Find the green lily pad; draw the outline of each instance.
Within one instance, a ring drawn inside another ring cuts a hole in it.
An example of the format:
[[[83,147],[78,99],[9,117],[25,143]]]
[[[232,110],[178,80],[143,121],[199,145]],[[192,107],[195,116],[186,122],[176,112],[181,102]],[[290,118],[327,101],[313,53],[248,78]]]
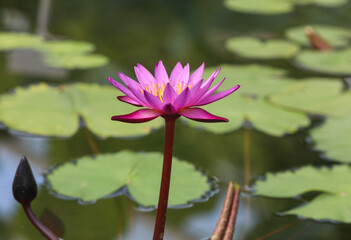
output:
[[[206,110],[213,114],[229,119],[229,122],[225,123],[218,123],[206,124],[192,121],[188,121],[191,126],[201,128],[216,133],[220,134],[236,130],[244,125],[245,122],[249,122],[258,130],[270,135],[279,137],[289,133],[295,133],[299,128],[308,126],[310,122],[308,118],[305,114],[287,110],[275,106],[266,101],[264,98],[254,98],[235,95],[231,95],[222,100],[203,107]]]
[[[351,30],[334,26],[322,25],[315,25],[311,24],[313,25],[308,25],[300,26],[289,29],[286,33],[286,37],[299,44],[308,47],[310,47],[310,43],[308,38],[305,33],[304,30],[306,26],[311,26],[324,40],[330,44],[333,48],[338,47],[348,46],[351,39]]]
[[[17,87],[14,94],[2,95],[0,99],[0,121],[13,130],[39,135],[64,136],[70,136],[74,134],[79,126],[79,122],[72,104],[65,94],[56,88],[52,88],[45,84],[39,84],[24,88]]]
[[[285,74],[284,70],[274,68],[255,65],[240,66],[230,65],[223,65],[217,80],[218,81],[225,77],[227,78],[222,85],[220,89],[225,90],[238,84],[242,87],[231,95],[214,103],[202,107],[212,113],[229,119],[229,123],[216,123],[210,124],[202,123],[186,120],[191,126],[202,128],[215,133],[223,133],[233,131],[241,127],[244,123],[248,121],[257,129],[267,134],[275,136],[281,136],[287,133],[293,133],[301,127],[308,126],[310,122],[307,116],[301,112],[293,111],[276,106],[267,101],[267,96],[280,91],[296,83],[291,80],[286,80],[281,77]],[[208,69],[204,74],[205,80],[215,69]]]
[[[82,54],[92,52],[95,48],[94,44],[93,44],[89,42],[85,42],[69,40],[65,40],[61,41],[48,41],[38,46],[37,49],[51,54],[72,54],[70,55],[77,54]]]
[[[0,42],[1,42],[0,46],[0,50],[10,50],[26,48],[32,48],[42,42],[42,38],[36,35],[27,33],[23,33],[5,32],[1,32],[0,35]]]
[[[325,153],[323,154],[331,159],[347,163],[351,163],[351,150],[350,146],[351,138],[351,114],[347,114],[349,115],[343,117],[337,118],[328,118],[325,124],[324,124],[318,128],[312,130],[311,135],[316,144],[316,148]]]
[[[118,92],[115,88],[107,86],[101,86],[94,84],[81,84],[65,85],[57,87],[51,87],[43,83],[38,85],[34,85],[27,88],[16,88],[14,94],[5,94],[0,97],[0,121],[12,130],[38,135],[64,137],[70,137],[78,130],[79,124],[79,117],[83,118],[87,126],[92,132],[101,137],[125,137],[136,136],[150,133],[152,128],[157,128],[163,125],[162,119],[157,119],[151,122],[139,124],[130,124],[112,121],[110,116],[126,114],[136,110],[133,106],[120,102],[116,98]]]
[[[333,75],[340,76],[351,76],[351,70],[350,66],[351,60],[351,48],[347,48],[349,49],[330,51],[315,51],[309,50],[303,51],[297,56],[296,61],[299,66],[303,69],[311,71]]]
[[[109,62],[109,59],[105,56],[97,54],[47,54],[44,58],[47,65],[51,67],[70,69],[84,69],[104,66],[105,65]]]
[[[230,51],[238,55],[246,58],[261,59],[291,58],[299,51],[299,47],[293,43],[283,40],[269,40],[263,41],[259,39],[252,37],[235,37],[230,39],[226,43],[226,48]]]
[[[256,182],[255,190],[258,195],[270,197],[283,198],[292,197],[309,192],[320,192],[322,193],[308,203],[295,209],[284,212],[286,214],[297,214],[303,217],[319,220],[330,220],[351,223],[351,213],[349,210],[351,207],[351,167],[347,165],[339,165],[332,168],[326,167],[317,168],[310,166],[306,166],[294,171],[290,171],[273,174],[274,173],[266,173],[266,180]]]
[[[331,116],[341,116],[345,115],[351,111],[351,91],[347,91],[343,92],[343,84],[339,79],[327,78],[309,78],[297,82],[293,85],[291,85],[284,90],[278,93],[276,93],[270,96],[270,100],[274,103],[281,106],[316,114]]]
[[[291,12],[294,8],[295,5],[299,5],[314,4],[324,7],[335,7],[340,6],[348,2],[345,0],[284,0],[286,1],[278,0],[224,0],[224,5],[229,9],[235,11],[243,12],[253,14],[282,14]]]
[[[231,10],[236,11],[254,14],[283,14],[292,11],[293,7],[293,6],[289,1],[273,0],[224,0],[224,3],[225,7]]]
[[[53,190],[57,193],[64,196],[79,199],[87,202],[96,200],[110,195],[123,187],[127,188],[131,198],[141,205],[148,207],[157,205],[158,199],[162,168],[163,156],[161,153],[135,153],[126,151],[115,154],[108,154],[100,155],[94,159],[90,157],[85,157],[78,159],[76,163],[67,163],[59,166],[51,171],[46,177]],[[194,166],[186,162],[180,161],[175,158],[173,158],[172,172],[169,201],[169,205],[179,205],[186,204],[203,196],[210,190],[210,186],[207,182],[207,177],[195,169]]]
[[[116,88],[108,86],[103,86],[96,84],[89,84],[79,83],[70,86],[67,90],[68,93],[75,104],[77,110],[89,129],[95,134],[104,138],[112,136],[124,137],[141,135],[150,133],[153,129],[157,129],[163,125],[163,119],[159,118],[149,122],[136,124],[125,123],[111,120],[112,115],[123,115],[137,110],[137,108],[128,104],[118,101],[115,97],[121,93]]]

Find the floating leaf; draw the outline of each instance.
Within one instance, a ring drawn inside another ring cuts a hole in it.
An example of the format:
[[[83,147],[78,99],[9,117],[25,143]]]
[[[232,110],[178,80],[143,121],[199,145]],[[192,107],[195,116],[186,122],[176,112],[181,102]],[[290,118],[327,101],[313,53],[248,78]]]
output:
[[[47,179],[54,191],[61,195],[78,199],[85,201],[93,201],[107,196],[126,186],[131,197],[142,206],[157,206],[162,168],[163,155],[159,153],[135,153],[126,151],[115,154],[108,154],[100,155],[94,159],[90,157],[85,157],[78,159],[76,163],[68,163],[61,165],[54,169],[47,175]],[[173,158],[172,172],[169,201],[169,205],[179,205],[186,204],[193,200],[201,198],[206,192],[210,190],[210,186],[207,182],[207,177],[195,169],[195,167],[189,163],[180,161],[175,158]]]
[[[33,85],[27,88],[16,88],[14,94],[8,94],[0,96],[0,121],[12,130],[24,132],[37,135],[67,137],[72,136],[77,130],[79,126],[79,116],[83,118],[88,128],[96,134],[102,137],[124,137],[140,135],[150,133],[151,129],[160,127],[163,124],[161,119],[154,120],[150,123],[146,123],[135,125],[111,121],[111,115],[124,114],[132,111],[135,107],[117,101],[116,97],[118,93],[115,88],[106,86],[101,86],[93,84],[81,84],[65,85],[57,87],[51,87],[43,83],[37,85]]]
[[[339,118],[328,118],[325,124],[318,128],[312,130],[311,135],[316,144],[317,149],[323,151],[326,156],[331,159],[347,163],[351,163],[351,150],[350,146],[351,138],[351,114],[348,114],[347,116]]]
[[[93,43],[87,42],[76,41],[70,40],[63,40],[61,41],[48,41],[38,46],[37,49],[51,54],[81,54],[88,53],[93,51],[95,47]]]
[[[292,10],[293,6],[289,1],[273,0],[224,0],[224,4],[227,8],[231,10],[254,14],[281,14],[290,12]]]
[[[89,68],[100,67],[107,64],[109,61],[107,57],[102,55],[96,54],[49,54],[44,57],[44,58],[47,65],[52,67],[70,69],[84,69]]]
[[[270,96],[270,100],[274,103],[281,106],[311,113],[332,116],[341,116],[351,112],[351,92],[347,91],[343,92],[343,84],[339,79],[327,78],[311,78],[296,82],[294,85],[291,85],[284,90]]]
[[[9,128],[18,131],[39,135],[64,136],[70,136],[74,134],[78,127],[79,121],[72,104],[68,97],[56,88],[52,88],[45,84],[39,84],[28,87],[27,89],[19,87],[15,89],[15,94],[2,95],[0,99],[0,121],[5,124]]]
[[[227,49],[235,53],[240,56],[247,58],[260,59],[267,59],[286,58],[290,58],[294,56],[300,48],[294,44],[284,40],[269,40],[263,41],[259,39],[252,37],[235,37],[230,39],[226,43]]]
[[[286,33],[287,38],[288,38],[304,46],[309,47],[310,47],[310,43],[308,38],[305,33],[305,30],[306,26],[311,26],[318,34],[323,39],[327,42],[333,47],[339,47],[348,46],[351,39],[351,32],[349,29],[337,27],[336,26],[320,25],[315,25],[311,24],[313,25],[308,25],[300,26],[289,29]]]
[[[343,50],[327,51],[321,51],[323,52],[317,51],[307,50],[303,51],[297,56],[296,61],[299,66],[304,69],[317,72],[335,75],[340,76],[350,76],[351,74],[350,61],[351,63],[351,48]]]
[[[294,84],[294,81],[279,78],[286,72],[278,69],[267,67],[261,67],[257,65],[240,66],[222,65],[220,75],[216,78],[220,80],[226,75],[227,79],[220,88],[226,89],[240,83],[241,87],[234,95],[231,95],[215,103],[203,107],[210,112],[228,118],[230,123],[205,124],[192,121],[187,121],[191,126],[200,127],[212,132],[219,133],[223,133],[233,131],[241,127],[248,120],[255,128],[268,134],[275,136],[281,136],[287,133],[293,133],[301,127],[309,125],[309,121],[308,117],[301,113],[278,107],[268,102],[266,99],[269,94],[278,92]],[[214,69],[208,69],[205,73],[205,78]]]
[[[282,14],[287,13],[293,10],[294,5],[299,5],[314,4],[319,5],[325,7],[335,7],[340,6],[348,2],[345,0],[284,0],[286,1],[278,0],[224,0],[224,4],[229,10],[237,11],[254,14]]]
[[[320,192],[322,193],[307,204],[292,210],[285,212],[287,214],[297,214],[303,217],[321,220],[330,220],[351,223],[351,213],[349,210],[351,207],[351,167],[347,165],[339,165],[332,168],[327,167],[315,168],[317,167],[307,166],[303,167],[293,172],[291,171],[283,172],[275,174],[271,173],[267,173],[265,181],[257,181],[255,188],[258,195],[270,197],[277,197],[281,198],[292,197],[309,192]]]
[[[36,35],[27,33],[21,33],[5,32],[1,32],[0,35],[0,42],[1,42],[0,46],[0,50],[11,50],[25,48],[32,48],[42,42],[42,38]]]

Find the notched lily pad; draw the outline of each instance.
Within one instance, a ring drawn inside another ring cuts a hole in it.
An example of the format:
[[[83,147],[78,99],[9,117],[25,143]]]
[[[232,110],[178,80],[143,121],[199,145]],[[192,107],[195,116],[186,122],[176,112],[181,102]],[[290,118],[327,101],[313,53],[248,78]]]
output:
[[[0,96],[0,121],[12,130],[38,135],[62,137],[70,137],[79,129],[79,117],[83,118],[88,128],[97,135],[101,137],[125,137],[138,136],[150,133],[153,128],[158,128],[163,124],[161,119],[157,119],[149,123],[137,124],[137,125],[111,121],[111,116],[121,114],[129,113],[136,110],[136,108],[127,104],[118,101],[116,97],[119,93],[115,88],[107,86],[102,86],[94,84],[82,84],[64,85],[56,87],[52,87],[43,83],[37,85],[33,85],[27,88],[16,88],[14,93],[7,94]]]
[[[350,66],[351,60],[351,48],[347,48],[349,49],[330,51],[321,51],[323,52],[318,51],[306,50],[301,52],[296,58],[296,62],[300,68],[305,70],[327,74],[339,76],[351,76],[351,70]]]
[[[347,163],[351,163],[351,150],[350,146],[351,138],[351,111],[349,114],[343,117],[337,118],[328,118],[325,124],[319,127],[312,130],[311,136],[315,143],[318,150],[322,151],[324,155],[330,159]]]
[[[287,58],[291,58],[296,54],[299,49],[299,47],[293,43],[283,40],[275,40],[277,39],[263,41],[259,39],[252,37],[236,37],[229,39],[226,43],[226,48],[230,51],[236,54],[245,58],[260,59],[270,59]]]
[[[294,83],[278,93],[273,94],[269,97],[272,102],[278,105],[289,108],[315,114],[330,116],[342,116],[351,112],[351,90],[343,91],[343,85],[339,78],[308,78]]]
[[[315,25],[311,24],[313,25],[308,25],[300,26],[289,29],[286,33],[286,37],[295,42],[306,47],[310,47],[310,43],[308,38],[305,33],[305,29],[307,26],[311,26],[318,34],[318,35],[334,48],[339,47],[348,46],[350,42],[351,38],[351,30],[344,28],[334,26],[324,25]]]
[[[347,165],[336,165],[331,168],[327,167],[315,168],[317,167],[307,166],[303,167],[295,171],[289,171],[277,173],[276,174],[270,173],[266,173],[266,180],[261,181],[257,181],[255,187],[257,196],[258,195],[269,197],[282,198],[292,197],[309,192],[321,192],[319,195],[307,203],[294,209],[282,213],[285,214],[296,214],[305,218],[309,218],[317,220],[330,221],[336,221],[348,223],[351,223],[351,167]]]
[[[88,202],[97,200],[109,196],[125,186],[131,198],[144,207],[156,206],[158,201],[163,158],[163,155],[159,153],[136,153],[125,151],[115,154],[103,154],[95,158],[85,157],[78,159],[76,163],[67,163],[59,166],[51,170],[46,177],[52,189],[60,195]],[[186,162],[173,158],[172,172],[169,201],[169,205],[183,205],[203,197],[211,188],[207,177],[200,172],[196,170],[194,166]]]
[[[11,50],[27,48],[32,48],[36,46],[42,42],[43,40],[42,38],[36,35],[27,33],[4,32],[0,32],[0,50]]]
[[[214,103],[204,106],[204,109],[212,113],[229,119],[229,123],[217,123],[207,124],[186,120],[192,126],[202,128],[209,131],[220,134],[236,130],[241,127],[244,123],[248,121],[257,129],[267,134],[275,136],[281,136],[288,133],[295,133],[299,128],[308,126],[310,122],[308,118],[305,114],[293,110],[285,109],[270,103],[267,99],[269,95],[280,91],[296,83],[291,80],[286,80],[281,77],[286,73],[282,70],[269,67],[264,67],[256,65],[240,66],[222,65],[220,74],[217,78],[218,82],[226,76],[227,77],[220,89],[227,89],[238,84],[242,87],[231,95]],[[214,69],[208,69],[204,75],[206,80],[206,76],[213,72]]]

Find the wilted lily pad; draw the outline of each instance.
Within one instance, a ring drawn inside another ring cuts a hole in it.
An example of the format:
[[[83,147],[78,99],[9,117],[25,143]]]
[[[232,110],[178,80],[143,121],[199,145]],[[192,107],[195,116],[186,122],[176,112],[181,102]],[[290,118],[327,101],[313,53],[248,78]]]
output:
[[[286,58],[290,58],[294,56],[300,48],[298,46],[290,42],[283,40],[267,40],[263,41],[259,39],[252,37],[235,37],[230,39],[226,43],[227,49],[235,53],[240,56],[247,58],[260,59],[267,59]]]
[[[322,193],[309,202],[295,209],[284,212],[286,214],[296,214],[306,218],[310,218],[318,220],[325,220],[338,221],[347,223],[351,223],[351,213],[349,210],[351,207],[351,167],[347,165],[338,165],[331,168],[325,167],[318,168],[310,166],[303,167],[295,171],[290,171],[273,174],[274,173],[267,173],[265,180],[256,182],[255,190],[257,194],[263,196],[281,198],[294,197],[301,194],[309,192],[320,192]]]
[[[301,127],[308,126],[310,122],[307,116],[303,113],[282,108],[272,104],[266,99],[269,95],[280,91],[294,84],[294,81],[281,78],[284,73],[282,70],[268,67],[264,67],[256,65],[238,66],[222,65],[220,74],[217,78],[219,82],[225,76],[227,77],[220,89],[226,89],[238,84],[242,87],[235,93],[215,103],[213,103],[203,107],[211,113],[230,119],[228,123],[218,123],[212,124],[200,123],[186,120],[191,126],[198,127],[217,133],[223,133],[233,131],[241,127],[244,123],[248,121],[257,129],[268,134],[275,136],[281,136],[287,133],[293,133]],[[205,72],[205,76],[212,72],[214,69],[209,69]]]
[[[1,32],[0,35],[0,50],[11,50],[25,48],[32,48],[42,42],[42,38],[36,35],[27,33],[4,32],[3,32]]]
[[[327,78],[309,78],[297,82],[293,85],[286,87],[283,91],[274,94],[270,96],[270,100],[274,103],[289,108],[299,110],[315,114],[318,114],[330,116],[341,116],[351,112],[351,90],[343,91],[343,84],[339,79]]]
[[[296,61],[299,66],[303,69],[316,72],[330,74],[340,76],[350,76],[351,74],[350,61],[351,63],[351,48],[343,50],[327,51],[315,51],[309,50],[303,51],[296,57]]]
[[[328,118],[325,124],[317,128],[312,130],[311,135],[316,145],[316,148],[324,153],[325,156],[331,159],[347,163],[351,163],[351,150],[350,146],[351,140],[351,112],[346,116],[338,118]]]
[[[317,34],[329,44],[333,47],[337,47],[348,46],[351,39],[351,30],[334,26],[322,25],[315,25],[311,24],[313,25],[307,25],[295,27],[290,29],[286,32],[286,36],[290,39],[304,46],[309,47],[310,47],[310,43],[308,38],[305,33],[305,30],[306,26],[311,26],[317,33]]]
[[[126,114],[136,109],[135,107],[119,102],[116,98],[118,92],[115,88],[107,86],[101,86],[94,84],[82,84],[64,85],[57,87],[52,87],[43,83],[25,88],[16,88],[14,93],[7,94],[0,96],[0,121],[12,130],[24,132],[36,135],[66,137],[70,137],[78,130],[79,124],[79,116],[83,118],[88,128],[97,135],[103,137],[124,137],[141,135],[150,133],[151,129],[160,127],[162,124],[162,119],[157,119],[149,123],[138,124],[136,125],[111,121],[111,115]]]
[[[44,57],[44,59],[48,66],[60,68],[71,69],[84,69],[89,68],[100,67],[107,64],[109,60],[106,56],[101,55],[97,54],[49,54]]]
[[[96,158],[86,157],[79,158],[76,163],[67,163],[59,166],[52,170],[47,176],[49,183],[54,191],[61,195],[89,202],[105,197],[115,192],[123,187],[126,187],[132,199],[142,206],[156,206],[158,201],[163,158],[162,153],[136,153],[126,151],[115,154],[108,154],[100,155]],[[169,205],[179,205],[186,204],[196,199],[202,198],[211,187],[207,182],[207,177],[200,172],[196,170],[194,166],[186,162],[180,161],[174,158],[173,162],[169,201]]]

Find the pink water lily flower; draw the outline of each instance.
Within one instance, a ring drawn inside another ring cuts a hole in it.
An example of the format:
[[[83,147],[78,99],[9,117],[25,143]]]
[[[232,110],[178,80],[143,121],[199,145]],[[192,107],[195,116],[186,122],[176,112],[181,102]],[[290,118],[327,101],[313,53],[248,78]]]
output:
[[[117,74],[126,86],[109,77],[109,81],[119,90],[126,95],[117,98],[124,102],[137,106],[146,108],[141,109],[129,114],[113,116],[111,120],[133,123],[140,123],[149,121],[161,116],[182,116],[196,121],[205,122],[227,122],[228,119],[214,115],[200,108],[194,106],[203,106],[221,99],[236,91],[241,86],[237,85],[227,90],[221,92],[215,93],[225,79],[220,82],[211,88],[210,87],[221,70],[216,70],[205,82],[202,77],[204,67],[204,63],[195,71],[190,75],[189,63],[183,68],[180,62],[177,63],[169,76],[162,62],[160,60],[155,67],[155,72],[154,76],[143,66],[139,63],[134,69],[138,82],[121,73]]]

